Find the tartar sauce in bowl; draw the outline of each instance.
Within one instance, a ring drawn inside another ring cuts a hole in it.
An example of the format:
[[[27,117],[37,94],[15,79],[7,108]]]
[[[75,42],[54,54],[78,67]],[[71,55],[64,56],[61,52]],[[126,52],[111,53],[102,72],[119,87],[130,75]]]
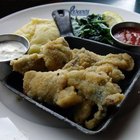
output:
[[[3,41],[5,42],[0,42],[0,61],[8,61],[19,57],[23,55],[27,50],[27,49],[22,43],[15,41]]]
[[[25,38],[21,36],[13,34],[3,34],[5,35],[0,35],[0,81],[1,81],[6,78],[7,74],[8,76],[12,71],[12,69],[10,65],[10,61],[17,58],[21,57],[23,55],[28,51],[29,47],[29,41]]]
[[[0,35],[0,62],[14,60],[12,59],[18,58],[27,52],[29,48],[29,41],[25,38],[21,36],[13,34],[3,34],[5,35]]]

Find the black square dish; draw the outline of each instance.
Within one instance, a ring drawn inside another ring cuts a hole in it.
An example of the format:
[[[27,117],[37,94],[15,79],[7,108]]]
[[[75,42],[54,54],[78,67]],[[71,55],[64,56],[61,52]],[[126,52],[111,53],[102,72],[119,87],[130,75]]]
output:
[[[23,93],[23,91],[22,87],[23,81],[22,80],[23,76],[15,72],[12,72],[3,82],[4,85],[11,90],[16,94],[27,100],[36,106],[47,112],[48,112],[61,120],[62,120],[68,123],[84,133],[89,134],[95,134],[100,132],[104,130],[110,123],[113,119],[114,117],[123,105],[124,103],[127,99],[130,94],[132,94],[133,90],[134,87],[137,81],[140,74],[139,68],[140,66],[140,62],[139,60],[140,56],[131,52],[127,52],[129,54],[133,57],[135,64],[135,65],[134,69],[130,72],[126,72],[124,73],[126,77],[123,81],[119,83],[120,86],[122,90],[126,97],[124,101],[120,104],[115,107],[113,107],[109,108],[106,116],[100,123],[96,128],[90,130],[72,121],[70,112],[68,113],[64,111],[59,108],[51,106],[45,103],[41,103],[37,101],[32,99]],[[65,37],[71,49],[76,48],[78,48],[79,49],[84,47],[86,49],[94,52],[101,55],[105,55],[109,53],[114,53],[114,54],[126,52],[126,50],[124,50],[108,45],[102,43],[98,43],[94,41],[90,41],[85,39],[82,39],[68,36],[66,37]]]

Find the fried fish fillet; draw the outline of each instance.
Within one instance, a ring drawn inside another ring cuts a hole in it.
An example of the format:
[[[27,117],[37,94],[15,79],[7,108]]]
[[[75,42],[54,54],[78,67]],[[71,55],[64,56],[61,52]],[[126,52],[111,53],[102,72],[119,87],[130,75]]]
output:
[[[95,65],[90,67],[85,70],[89,71],[100,72],[104,72],[111,78],[112,78],[113,83],[114,82],[117,82],[124,79],[125,77],[125,76],[120,69],[112,64],[107,63],[97,66]]]
[[[21,57],[22,58],[16,59],[11,61],[10,64],[13,68],[13,71],[15,71],[23,74],[28,71],[30,70],[43,71],[47,71],[47,69],[45,65],[44,59],[42,54],[38,54],[34,53],[35,54],[28,55],[28,54]]]
[[[93,65],[97,62],[101,60],[101,56],[93,52],[91,52],[87,50],[84,48],[80,49],[73,49],[72,51],[73,55],[73,59],[67,63],[66,64],[63,68],[64,69],[66,69],[70,71],[71,70],[78,70],[85,69]]]
[[[65,38],[61,37],[53,41],[48,42],[46,45],[42,46],[41,53],[39,54],[36,53],[28,55],[24,55],[18,59],[14,60],[12,60],[10,64],[12,65],[13,69],[13,71],[16,71],[23,74],[27,71],[31,70],[42,71],[51,71],[56,70],[61,68],[68,62],[72,59],[72,53],[67,43],[64,39]]]
[[[82,49],[78,50],[79,49],[74,49],[73,52],[73,59],[67,63],[66,64],[63,68],[64,69],[69,70],[67,71],[78,70],[87,69],[87,71],[101,72],[105,72],[107,75],[111,77],[114,82],[116,82],[125,78],[125,77],[121,70],[131,71],[134,67],[134,61],[132,57],[126,53],[114,54],[108,54],[104,56],[105,55],[99,55],[84,49],[83,47]]]
[[[44,102],[62,107],[62,108],[66,108],[78,105],[83,101],[86,100],[97,106],[98,110],[93,116],[94,117],[90,120],[86,120],[91,114],[92,116],[92,111],[90,114],[90,110],[86,113],[85,117],[82,119],[82,123],[85,123],[86,127],[91,129],[92,128],[96,126],[101,119],[105,116],[108,104],[109,105],[115,105],[119,103],[123,100],[124,96],[121,92],[121,90],[119,86],[111,81],[111,79],[106,73],[102,72],[97,72],[82,70],[75,70],[71,71],[63,70],[59,70],[52,72],[53,71],[47,72],[40,72],[30,71],[25,73],[23,81],[23,87],[26,94],[31,97],[41,101]],[[77,118],[79,113],[78,113],[75,121],[80,119]]]
[[[72,57],[72,53],[67,42],[66,41],[63,37],[61,37],[53,41],[48,42],[46,45],[42,46],[41,53],[44,54],[44,58],[45,64],[49,71],[50,70],[56,70],[61,68],[72,59],[73,55]]]
[[[47,72],[43,72],[45,73],[40,72],[30,71],[25,73],[23,81],[23,86],[24,90],[27,95],[40,101],[49,103],[50,104],[57,104],[62,107],[65,108],[78,103],[82,101],[81,97],[76,93],[74,87],[71,86],[67,87],[67,77],[66,73],[68,73],[64,70],[58,70],[58,71],[51,72],[53,71]]]
[[[111,64],[117,67],[122,70],[131,71],[134,67],[134,61],[132,57],[126,53],[120,53],[118,54],[109,54],[105,56],[103,56],[102,60],[97,62],[95,65],[97,66],[107,63]]]
[[[97,66],[99,66],[105,64],[110,64],[122,70],[126,70],[129,71],[133,69],[134,67],[134,62],[133,58],[128,54],[126,53],[114,54],[110,54],[112,53],[105,55],[99,55],[93,52],[87,50],[83,48],[79,50],[78,49],[74,49],[73,52],[73,59],[66,64],[63,68],[64,69],[70,70],[74,70],[76,69],[78,70],[85,69],[94,65]]]

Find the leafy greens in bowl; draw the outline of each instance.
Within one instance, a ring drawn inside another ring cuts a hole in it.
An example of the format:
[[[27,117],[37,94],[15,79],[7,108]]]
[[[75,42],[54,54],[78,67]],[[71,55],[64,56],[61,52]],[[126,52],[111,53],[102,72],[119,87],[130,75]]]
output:
[[[94,13],[89,15],[85,17],[80,18],[78,17],[72,17],[72,22],[73,32],[75,36],[88,39],[97,41],[108,44],[113,44],[113,42],[112,38],[110,34],[110,27],[115,24],[119,22],[123,21],[123,20],[120,16],[115,13],[110,11],[107,11],[102,14],[94,14]]]

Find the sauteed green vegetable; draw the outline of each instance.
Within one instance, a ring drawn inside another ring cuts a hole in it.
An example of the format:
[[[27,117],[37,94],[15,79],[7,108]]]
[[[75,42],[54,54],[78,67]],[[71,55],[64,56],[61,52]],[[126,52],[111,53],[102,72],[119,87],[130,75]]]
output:
[[[92,14],[82,18],[75,17],[77,18],[72,18],[72,22],[73,32],[75,36],[79,37],[93,40],[109,44],[112,44],[112,39],[110,35],[110,29],[106,22],[106,21],[103,16],[104,15],[96,14],[98,15],[94,14]]]

